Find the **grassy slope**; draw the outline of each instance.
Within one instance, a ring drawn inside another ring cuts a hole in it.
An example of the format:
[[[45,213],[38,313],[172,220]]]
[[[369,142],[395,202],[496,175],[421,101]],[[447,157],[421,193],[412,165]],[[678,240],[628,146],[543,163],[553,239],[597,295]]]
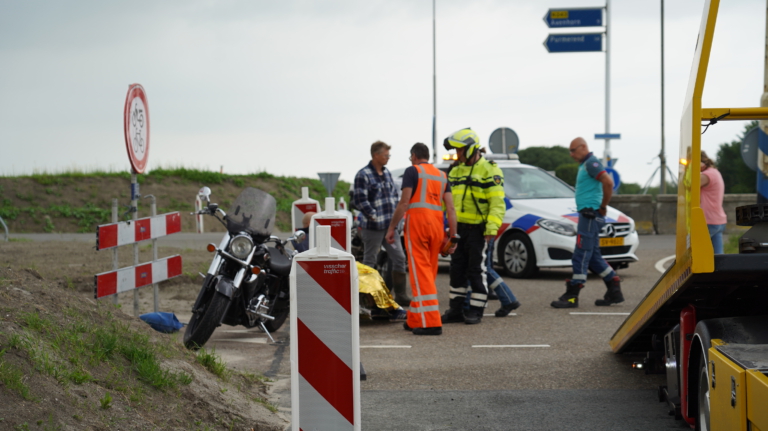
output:
[[[124,314],[108,302],[87,300],[72,287],[46,280],[33,269],[2,267],[0,271],[0,429],[49,429],[213,430],[250,428],[274,430],[285,428],[285,421],[273,413],[277,409],[266,400],[264,377],[228,370],[217,356],[205,351],[195,354],[183,348],[177,334],[167,335],[154,332],[145,324]]]
[[[114,173],[99,172],[85,173],[73,172],[57,174],[42,174],[14,177],[0,177],[0,215],[13,233],[54,232],[61,233],[94,232],[97,225],[111,222],[112,199],[117,198],[120,206],[121,220],[125,219],[123,214],[130,201],[130,174],[126,172]],[[289,231],[291,224],[289,216],[291,203],[301,197],[301,187],[309,187],[310,196],[324,204],[325,189],[319,180],[307,178],[279,177],[266,173],[246,175],[230,175],[182,168],[174,169],[157,169],[138,177],[141,196],[154,195],[157,200],[158,213],[182,211],[182,231],[194,232],[194,217],[188,214],[193,211],[195,197],[200,187],[207,186],[212,190],[211,199],[226,210],[244,187],[256,187],[273,195],[277,201],[277,227],[279,231]],[[348,200],[349,183],[338,181],[334,192],[337,202],[341,196]],[[139,217],[150,216],[150,199],[142,199],[139,204]],[[222,231],[222,227],[208,221],[206,231]]]

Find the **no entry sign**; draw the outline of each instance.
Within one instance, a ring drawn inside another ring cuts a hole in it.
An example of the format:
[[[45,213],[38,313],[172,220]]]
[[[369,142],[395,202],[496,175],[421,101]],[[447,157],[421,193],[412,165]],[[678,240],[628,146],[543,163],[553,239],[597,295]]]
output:
[[[139,84],[131,84],[127,94],[124,111],[124,128],[125,138],[129,159],[134,172],[140,174],[144,172],[148,160],[150,133],[150,125],[147,98],[143,87]]]

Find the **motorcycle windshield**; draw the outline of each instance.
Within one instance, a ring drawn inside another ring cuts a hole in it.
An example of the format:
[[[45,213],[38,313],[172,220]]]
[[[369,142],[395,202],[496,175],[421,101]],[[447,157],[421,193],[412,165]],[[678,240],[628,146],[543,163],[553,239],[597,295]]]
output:
[[[227,214],[227,227],[228,231],[234,234],[245,231],[254,236],[261,237],[269,237],[273,230],[275,224],[276,210],[276,201],[271,195],[261,190],[249,187],[242,191],[240,195],[236,198]]]

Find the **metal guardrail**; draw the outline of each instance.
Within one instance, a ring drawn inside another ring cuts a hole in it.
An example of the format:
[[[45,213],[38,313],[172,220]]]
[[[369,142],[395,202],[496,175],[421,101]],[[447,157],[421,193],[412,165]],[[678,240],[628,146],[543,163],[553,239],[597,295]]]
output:
[[[9,240],[9,233],[8,228],[1,216],[0,219],[0,225],[1,223],[3,227],[5,232],[5,241],[8,242]]]

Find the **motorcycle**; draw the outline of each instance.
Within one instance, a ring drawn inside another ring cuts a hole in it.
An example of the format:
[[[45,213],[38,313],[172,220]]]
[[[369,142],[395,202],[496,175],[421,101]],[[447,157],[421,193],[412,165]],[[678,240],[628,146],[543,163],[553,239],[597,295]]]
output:
[[[192,309],[192,315],[185,331],[183,342],[188,349],[197,350],[206,343],[216,328],[222,324],[233,326],[242,325],[248,328],[258,327],[274,342],[270,333],[279,329],[287,319],[290,309],[289,286],[289,276],[294,253],[286,250],[284,245],[291,241],[303,242],[305,232],[297,231],[293,237],[283,240],[271,235],[275,224],[276,201],[270,194],[254,188],[246,188],[234,201],[228,214],[210,201],[210,190],[206,187],[201,190],[206,206],[195,214],[212,216],[224,225],[227,231],[219,245],[209,244],[207,249],[215,254]]]

